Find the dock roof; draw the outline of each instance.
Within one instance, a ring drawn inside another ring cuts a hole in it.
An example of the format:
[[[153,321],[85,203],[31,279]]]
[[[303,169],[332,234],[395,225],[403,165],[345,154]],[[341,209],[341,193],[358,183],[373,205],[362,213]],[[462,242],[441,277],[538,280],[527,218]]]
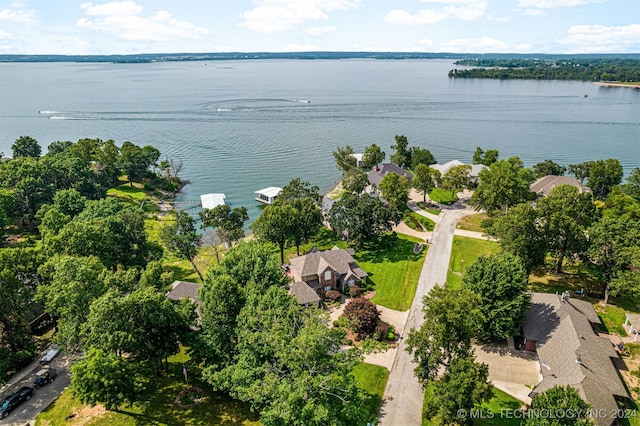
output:
[[[260,194],[265,196],[266,197],[270,198],[274,197],[278,195],[282,189],[283,188],[277,187],[269,187],[254,192],[257,194]]]
[[[221,193],[211,193],[209,194],[204,194],[200,196],[202,208],[207,209],[212,209],[220,205],[225,205],[225,194]]]

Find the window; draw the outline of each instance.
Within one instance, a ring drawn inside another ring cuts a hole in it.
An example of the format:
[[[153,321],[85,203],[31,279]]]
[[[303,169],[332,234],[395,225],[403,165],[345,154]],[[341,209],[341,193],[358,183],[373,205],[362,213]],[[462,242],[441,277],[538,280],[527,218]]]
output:
[[[329,270],[325,272],[325,276],[324,279],[327,280],[331,280],[332,276],[331,271]]]
[[[330,290],[333,288],[330,286],[325,286],[324,289],[325,292]]]
[[[353,279],[351,279],[347,281],[348,286],[351,286],[355,284],[355,280]]]

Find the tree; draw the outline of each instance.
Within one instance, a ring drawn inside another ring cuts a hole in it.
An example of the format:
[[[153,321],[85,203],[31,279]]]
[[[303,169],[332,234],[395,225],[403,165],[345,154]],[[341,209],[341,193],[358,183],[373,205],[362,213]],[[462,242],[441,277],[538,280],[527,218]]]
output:
[[[130,405],[139,400],[144,390],[144,382],[140,376],[141,368],[140,364],[131,362],[113,354],[94,348],[90,348],[84,357],[71,366],[71,384],[70,388],[73,396],[85,404],[95,405],[99,403],[103,404],[107,410],[113,410],[124,404]]]
[[[389,203],[389,206],[399,210],[403,209],[407,202],[409,197],[409,185],[408,180],[405,176],[401,176],[395,173],[387,173],[379,184],[378,186],[381,192],[382,197]]]
[[[560,274],[564,259],[569,256],[582,254],[586,250],[587,244],[586,229],[594,221],[595,207],[592,202],[590,193],[579,194],[577,188],[569,185],[561,185],[552,189],[549,196],[541,199],[538,203],[541,218],[540,223],[543,234],[549,248],[556,258],[556,272]]]
[[[508,253],[502,253],[478,258],[466,271],[463,278],[463,286],[481,296],[480,308],[483,315],[483,320],[481,326],[481,339],[491,342],[504,340],[516,334],[524,319],[524,315],[531,305],[531,296],[527,293],[528,275],[522,262],[519,258]]]
[[[311,198],[315,204],[320,205],[323,197],[320,194],[318,186],[312,186],[308,181],[301,181],[300,177],[292,180],[284,187],[282,189],[278,195],[278,200],[285,202],[290,202],[301,199]]]
[[[201,245],[201,237],[196,231],[194,219],[190,217],[188,213],[184,211],[177,211],[175,222],[164,225],[160,233],[161,238],[168,248],[182,258],[189,260],[189,261],[201,280],[203,279],[202,275],[194,261]]]
[[[590,404],[584,401],[576,389],[570,386],[566,386],[556,385],[539,394],[534,395],[532,402],[532,415],[528,416],[524,424],[528,426],[540,425],[547,426],[587,426],[595,424],[590,417]]]
[[[85,336],[87,319],[92,302],[104,294],[108,290],[103,276],[107,271],[96,257],[79,258],[67,256],[62,256],[58,258],[52,258],[40,268],[40,274],[46,278],[42,284],[37,287],[36,300],[42,302],[47,312],[53,317],[58,318],[55,340],[69,348],[77,348]]]
[[[20,136],[15,142],[12,146],[13,156],[14,159],[20,157],[32,157],[36,159],[40,157],[41,153],[41,147],[35,139],[29,136]]]
[[[398,223],[401,219],[401,213],[396,209],[392,209],[386,208],[380,200],[367,194],[362,195],[352,194],[345,194],[342,198],[334,203],[329,213],[328,221],[333,229],[343,234],[359,248],[377,239],[385,233],[391,231],[394,225]]]
[[[344,332],[326,326],[327,317],[314,310],[302,308],[283,288],[273,286],[265,291],[250,289],[246,303],[237,317],[237,338],[231,362],[222,369],[212,366],[206,366],[203,373],[205,379],[217,390],[226,391],[234,398],[249,402],[254,410],[260,413],[262,423],[266,425],[289,424],[319,425],[324,424],[363,424],[372,419],[368,419],[364,391],[360,390],[350,372],[361,359],[357,350],[338,351]]]
[[[265,207],[261,214],[251,226],[252,229],[258,238],[277,244],[280,250],[280,257],[281,263],[284,263],[284,249],[287,243],[296,232],[297,216],[298,212],[294,207],[287,203],[282,204],[277,201]]]
[[[401,167],[405,167],[411,165],[411,149],[408,148],[408,140],[406,136],[402,135],[396,135],[394,139],[395,139],[395,144],[391,145],[391,149],[395,151],[390,157],[391,162]]]
[[[351,169],[357,167],[357,161],[353,154],[354,154],[353,148],[348,145],[344,147],[337,147],[336,151],[333,151],[333,155],[335,159],[337,169],[343,172],[343,174],[347,172]]]
[[[415,171],[416,167],[421,164],[428,165],[436,164],[437,162],[435,158],[429,149],[417,147],[413,147],[411,151],[411,169]]]
[[[136,145],[128,141],[125,141],[120,149],[120,158],[119,163],[121,169],[127,176],[128,181],[132,187],[134,181],[139,181],[146,171],[149,165],[149,152],[145,153],[143,149]]]
[[[152,287],[161,292],[167,290],[173,278],[173,272],[164,272],[161,261],[152,261],[147,264],[145,269],[141,273],[138,284],[140,288]]]
[[[583,183],[585,179],[589,177],[591,167],[593,163],[592,161],[588,161],[582,163],[574,164],[570,164],[567,169],[568,173],[574,175],[576,179]]]
[[[494,163],[488,168],[480,171],[479,176],[480,184],[472,196],[472,204],[477,208],[486,210],[490,215],[494,215],[501,210],[504,214],[508,213],[508,208],[530,199],[530,184],[535,179],[531,170],[519,166],[516,161],[502,160]]]
[[[640,167],[635,167],[631,172],[626,179],[626,183],[622,185],[622,188],[625,193],[632,197],[637,201],[640,202]]]
[[[345,306],[343,316],[349,320],[352,331],[356,333],[357,337],[360,339],[373,336],[380,321],[380,314],[375,304],[364,298],[357,298],[352,300]]]
[[[548,175],[561,176],[567,171],[566,167],[560,165],[549,159],[534,165],[533,169],[537,179]]]
[[[482,164],[488,166],[490,166],[498,160],[499,154],[499,150],[487,150],[486,152],[480,147],[477,146],[472,158],[472,164]]]
[[[263,289],[273,286],[284,286],[288,283],[288,279],[282,272],[281,264],[278,261],[278,251],[276,247],[270,244],[254,240],[246,242],[242,242],[230,249],[222,260],[221,265],[226,273],[230,275],[240,287],[247,287],[251,282]]]
[[[623,175],[623,169],[618,159],[608,159],[593,161],[589,169],[588,185],[593,192],[594,197],[602,201],[607,197],[612,190],[614,186],[621,183]]]
[[[232,210],[230,206],[223,204],[210,209],[204,209],[198,213],[202,221],[201,230],[210,227],[215,228],[220,240],[230,246],[235,242],[243,238],[245,234],[243,229],[245,222],[249,219],[246,207],[237,207]]]
[[[55,193],[53,199],[54,207],[61,213],[70,217],[74,217],[84,209],[87,198],[83,196],[75,189],[71,188],[72,189],[60,190]]]
[[[471,166],[469,165],[459,165],[451,168],[444,174],[443,179],[443,186],[446,188],[451,190],[451,199],[455,195],[455,191],[465,187],[469,185]]]
[[[346,173],[343,177],[342,182],[343,188],[347,191],[357,194],[363,193],[365,189],[369,184],[368,175],[362,170],[358,168],[353,168]]]
[[[292,229],[291,240],[295,245],[298,256],[300,245],[316,235],[319,230],[322,226],[323,217],[320,209],[321,199],[318,186],[312,186],[307,182],[301,182],[300,179],[294,179],[284,187],[278,196],[277,204],[287,204],[293,207],[296,213],[295,218],[295,223]],[[346,173],[349,174],[356,170],[356,167]]]
[[[413,355],[416,364],[415,375],[423,386],[440,375],[442,368],[448,369],[454,359],[470,357],[472,349],[471,340],[476,335],[482,321],[482,313],[480,309],[481,297],[467,288],[453,289],[437,285],[423,298],[423,310],[425,321],[419,329],[411,329],[408,335],[406,350]]]
[[[488,365],[474,362],[474,358],[470,357],[454,358],[446,372],[427,389],[423,411],[433,425],[443,425],[465,423],[469,424],[471,419],[459,416],[461,412],[471,413],[474,408],[487,401],[493,397],[493,389],[488,380]]]
[[[363,154],[362,162],[366,168],[372,168],[377,165],[383,162],[385,158],[386,154],[382,151],[380,147],[374,143],[369,146],[365,147]]]
[[[423,192],[423,201],[426,203],[427,194],[441,183],[441,172],[424,164],[418,164],[414,169],[414,176],[412,182],[413,187],[418,190]]]
[[[528,203],[523,203],[510,208],[508,214],[498,216],[493,218],[484,224],[487,234],[497,239],[503,251],[513,254],[521,259],[528,273],[535,267],[544,264],[547,251],[548,251],[547,242],[539,225],[539,214],[538,210]]]

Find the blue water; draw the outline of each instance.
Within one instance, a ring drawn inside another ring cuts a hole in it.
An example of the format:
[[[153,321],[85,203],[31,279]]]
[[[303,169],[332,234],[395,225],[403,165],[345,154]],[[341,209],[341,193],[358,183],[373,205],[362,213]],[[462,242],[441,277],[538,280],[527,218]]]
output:
[[[199,200],[200,193],[223,192],[232,206],[247,205],[252,221],[259,212],[253,191],[270,186],[282,186],[297,176],[328,191],[339,176],[331,153],[337,146],[352,145],[357,152],[374,142],[389,154],[396,133],[407,135],[410,145],[429,148],[441,163],[454,159],[469,162],[475,146],[500,150],[501,159],[518,154],[528,166],[549,158],[564,165],[602,158],[618,158],[627,172],[640,165],[640,91],[626,88],[607,88],[581,82],[535,81],[453,80],[446,77],[453,61],[443,60],[259,60],[251,61],[183,62],[140,64],[76,63],[0,63],[0,151],[10,155],[13,142],[23,134],[36,138],[44,148],[53,141],[92,138],[113,139],[119,144],[128,140],[140,146],[154,144],[165,156],[184,162],[181,177],[190,181],[178,198],[182,200]]]

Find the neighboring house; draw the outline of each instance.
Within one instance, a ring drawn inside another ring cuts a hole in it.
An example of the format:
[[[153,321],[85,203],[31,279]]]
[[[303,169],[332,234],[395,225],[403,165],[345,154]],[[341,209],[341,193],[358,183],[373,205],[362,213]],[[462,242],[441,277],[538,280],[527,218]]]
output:
[[[201,288],[201,284],[194,283],[190,282],[180,281],[174,281],[172,284],[172,289],[166,294],[166,298],[172,300],[180,300],[184,298],[188,298],[191,302],[196,304],[196,309],[197,319],[198,325],[200,322],[200,309],[199,309],[201,302],[198,295],[199,289]]]
[[[465,164],[458,160],[453,160],[443,164],[435,164],[428,166],[439,171],[443,177],[451,168]],[[481,164],[475,164],[471,165],[470,178],[470,182],[473,184],[478,184],[479,180],[479,172],[489,167]]]
[[[331,290],[338,290],[344,292],[348,291],[348,287],[358,283],[366,278],[367,274],[355,261],[353,258],[354,253],[352,249],[345,250],[334,247],[333,249],[325,251],[316,251],[290,260],[290,270],[295,282],[304,282],[315,291],[317,295],[324,296],[325,292]]]
[[[598,426],[609,426],[616,421],[615,415],[618,411],[618,401],[629,397],[614,363],[619,357],[610,340],[599,336],[596,331],[601,322],[590,302],[569,298],[569,292],[562,294],[532,293],[532,305],[527,313],[523,328],[525,350],[537,352],[542,380],[533,390],[529,396],[534,396],[556,385],[569,385],[577,389],[583,399],[591,405],[594,418]]]
[[[394,173],[400,176],[405,176],[411,185],[412,179],[412,175],[401,167],[395,164],[391,163],[385,163],[375,166],[368,174],[369,186],[366,191],[374,195],[377,192],[379,183],[383,180],[384,176],[389,173]]]
[[[309,307],[310,306],[318,307],[320,303],[320,297],[306,282],[298,281],[291,284],[289,290],[289,294],[295,297],[298,303],[301,305]]]
[[[539,197],[547,197],[553,188],[562,185],[570,185],[576,187],[580,193],[592,193],[591,189],[572,176],[562,176],[548,175],[538,179],[530,185],[530,191],[535,193]]]
[[[364,167],[363,158],[363,154],[361,153],[353,153],[355,154],[351,154],[356,160],[356,166],[360,168],[362,168]]]

